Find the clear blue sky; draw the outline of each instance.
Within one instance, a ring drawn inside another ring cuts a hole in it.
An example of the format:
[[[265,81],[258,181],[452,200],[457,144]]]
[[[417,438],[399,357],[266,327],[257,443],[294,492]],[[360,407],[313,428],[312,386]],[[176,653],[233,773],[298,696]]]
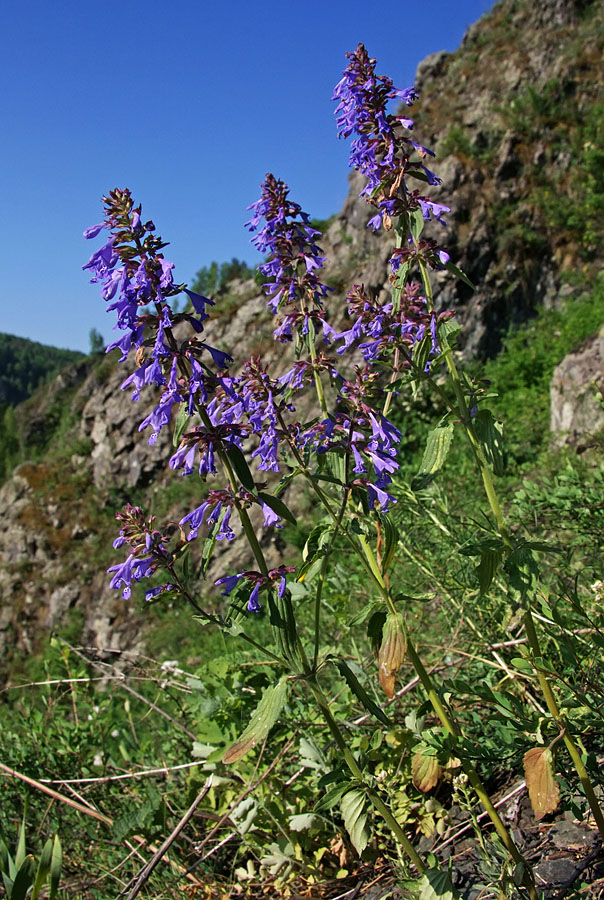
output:
[[[339,210],[347,193],[347,144],[336,137],[331,92],[345,65],[345,53],[362,41],[378,62],[377,72],[390,75],[399,88],[412,85],[417,63],[432,51],[457,48],[466,28],[491,7],[491,0],[433,0],[425,6],[382,0],[373,8],[360,0],[306,0],[302,3],[184,0],[105,0],[93,3],[88,0],[5,0],[0,13],[1,43],[0,231],[5,271],[0,282],[0,330],[52,345],[88,351],[90,329],[95,326],[108,342],[113,324],[96,287],[89,284],[81,266],[99,242],[82,240],[82,229],[102,219],[101,197],[109,188],[128,186],[169,245],[164,254],[176,263],[175,278],[187,282],[202,265],[235,257],[257,262],[244,227],[246,207],[257,198],[265,172],[270,171],[290,184],[292,196],[313,217],[324,218]]]

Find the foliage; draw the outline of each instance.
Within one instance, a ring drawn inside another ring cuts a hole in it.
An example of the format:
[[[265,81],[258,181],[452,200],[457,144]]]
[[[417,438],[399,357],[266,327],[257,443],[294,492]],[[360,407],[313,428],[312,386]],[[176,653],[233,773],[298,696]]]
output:
[[[247,263],[234,257],[229,261],[220,263],[213,261],[207,266],[202,267],[196,274],[191,284],[191,289],[205,296],[213,298],[224,293],[230,282],[236,279],[244,280],[254,278],[255,270],[249,267]]]
[[[31,395],[41,384],[45,383],[66,366],[84,358],[84,354],[76,351],[65,350],[47,346],[25,339],[6,334],[0,334],[0,402],[13,405],[22,401]]]

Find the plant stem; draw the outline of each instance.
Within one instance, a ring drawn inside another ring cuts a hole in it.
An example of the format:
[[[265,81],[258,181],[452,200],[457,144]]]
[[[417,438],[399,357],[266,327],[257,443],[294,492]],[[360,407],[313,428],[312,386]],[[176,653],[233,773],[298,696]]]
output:
[[[353,776],[361,782],[371,803],[384,819],[399,843],[420,874],[426,872],[426,866],[391,811],[378,794],[365,783],[362,771],[347,744],[344,736],[331,712],[327,699],[321,689],[315,676],[311,676],[307,681],[338,748],[342,754]]]
[[[524,866],[523,882],[529,893],[531,900],[537,900],[537,895],[530,870],[492,802],[486,789],[473,765],[467,760],[462,759],[462,765],[474,790],[490,818],[503,843],[515,862]],[[423,664],[410,638],[407,636],[407,651],[409,658],[412,663],[434,709],[443,726],[450,736],[453,746],[457,746],[460,733],[458,727],[449,714],[441,700],[430,677]]]
[[[567,749],[574,765],[588,801],[602,840],[604,840],[604,817],[588,773],[578,748],[570,732],[565,718],[561,712],[550,684],[544,671],[533,661],[542,692],[551,716],[560,728]],[[541,655],[539,642],[531,610],[527,608],[524,613],[524,624],[528,642],[535,659],[539,659]]]

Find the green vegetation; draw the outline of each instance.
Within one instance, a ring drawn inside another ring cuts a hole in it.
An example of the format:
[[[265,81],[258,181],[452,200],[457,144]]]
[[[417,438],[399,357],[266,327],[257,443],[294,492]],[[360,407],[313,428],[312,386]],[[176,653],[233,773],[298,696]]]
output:
[[[0,334],[0,449],[0,484],[5,479],[15,466],[26,458],[33,458],[40,455],[56,435],[61,423],[66,427],[66,407],[65,398],[60,399],[40,417],[16,414],[14,407],[38,391],[63,369],[86,358],[84,354],[76,351],[63,350],[4,334]],[[26,421],[30,427],[23,429]]]
[[[230,262],[219,263],[215,261],[211,262],[209,266],[202,267],[196,274],[190,285],[191,290],[213,299],[224,293],[229,283],[236,279],[244,280],[254,277],[255,271],[245,262],[233,257]]]
[[[261,889],[286,894],[289,886],[339,882],[342,890],[354,885],[367,866],[381,873],[388,865],[389,832],[372,817],[373,838],[360,860],[349,845],[339,807],[343,773],[338,753],[294,689],[282,721],[274,727],[266,743],[232,768],[219,762],[225,749],[240,734],[276,671],[230,640],[192,620],[189,611],[179,603],[149,607],[148,657],[136,654],[119,662],[82,655],[57,637],[40,658],[23,666],[18,684],[4,692],[0,757],[5,765],[37,781],[50,778],[62,798],[74,797],[62,779],[73,780],[80,802],[103,815],[100,820],[15,782],[0,808],[0,830],[9,844],[19,825],[27,796],[27,834],[36,855],[49,834],[61,834],[64,858],[60,896],[107,900],[123,888],[182,817],[212,773],[214,781],[201,804],[203,815],[193,821],[146,885],[151,897],[180,897],[186,884],[212,898],[227,896],[234,883],[245,898]],[[560,310],[541,311],[536,319],[510,334],[500,355],[486,365],[486,374],[497,388],[496,411],[505,417],[509,470],[499,483],[518,534],[538,523],[540,537],[565,551],[541,554],[540,599],[547,656],[559,695],[584,737],[587,763],[595,782],[600,778],[596,757],[604,709],[591,644],[604,644],[600,580],[604,528],[601,505],[604,469],[598,456],[580,459],[549,452],[546,420],[550,372],[561,357],[604,321],[604,289],[600,282]],[[443,691],[455,692],[458,719],[470,730],[480,723],[480,770],[495,785],[522,770],[522,757],[537,735],[553,739],[533,702],[537,695],[523,653],[516,607],[498,579],[486,596],[479,591],[472,545],[481,528],[474,519],[479,493],[468,473],[464,443],[455,443],[441,477],[417,494],[409,489],[435,409],[433,399],[426,397],[398,414],[407,442],[394,519],[400,534],[392,580],[406,598],[404,615],[426,658],[441,669]],[[379,729],[350,690],[342,691],[335,672],[322,675],[325,688],[333,691],[332,711],[347,723],[350,746],[381,785],[408,834],[436,840],[449,829],[451,803],[468,809],[472,802],[455,769],[427,790],[417,773],[418,754],[436,752],[438,734],[423,698],[409,690],[388,709],[392,726]],[[325,624],[334,652],[351,628],[356,653],[347,660],[369,696],[381,706],[375,659],[360,648],[376,628],[364,575],[342,545],[328,575],[329,617]],[[503,881],[505,869],[496,840],[480,831],[477,882]],[[571,790],[571,777],[560,757],[562,802],[578,816],[584,815],[581,797]],[[312,595],[301,592],[297,600],[303,628],[312,629]],[[254,639],[271,645],[267,618],[254,618]],[[304,541],[316,514],[311,510],[301,530],[285,532],[287,542]],[[398,676],[401,687],[412,679],[406,663]],[[320,776],[320,803],[314,785]]]
[[[37,858],[48,859],[49,835],[60,834],[65,856],[59,897],[94,900],[126,896],[146,863],[196,802],[200,805],[147,880],[142,892],[156,900],[181,897],[354,896],[361,885],[387,876],[409,897],[419,896],[394,848],[391,829],[363,802],[371,789],[387,802],[408,838],[439,854],[443,839],[463,822],[466,846],[453,856],[472,855],[473,868],[457,885],[486,897],[515,898],[522,873],[491,828],[476,816],[476,798],[461,767],[475,766],[492,794],[530,776],[530,753],[538,755],[547,785],[544,818],[559,806],[585,823],[590,815],[585,793],[578,787],[567,742],[571,735],[600,798],[604,789],[600,757],[604,733],[604,693],[598,651],[604,650],[604,465],[597,440],[580,456],[571,449],[552,451],[549,441],[549,385],[555,365],[604,323],[604,280],[597,257],[604,241],[603,109],[600,101],[572,106],[576,73],[518,93],[501,120],[515,135],[511,159],[520,198],[495,199],[487,209],[501,261],[516,260],[515,278],[553,246],[562,271],[581,258],[586,267],[569,278],[577,293],[558,309],[538,309],[533,319],[510,330],[497,357],[470,372],[462,405],[452,412],[447,384],[418,376],[395,396],[390,415],[403,433],[401,466],[392,489],[398,501],[390,513],[371,517],[366,507],[350,514],[356,539],[378,533],[376,558],[410,640],[395,669],[397,692],[390,703],[380,689],[389,616],[371,578],[316,503],[308,503],[276,539],[284,562],[301,549],[308,564],[304,577],[290,585],[299,636],[307,650],[314,642],[316,584],[322,583],[321,686],[362,776],[352,785],[333,731],[303,697],[310,673],[289,677],[287,702],[276,712],[267,702],[265,727],[257,732],[249,752],[233,766],[223,762],[225,752],[246,733],[259,702],[282,684],[283,668],[251,651],[241,638],[242,629],[261,648],[280,653],[271,626],[279,615],[264,598],[262,613],[247,617],[243,593],[223,632],[208,627],[177,598],[145,604],[140,584],[127,608],[146,616],[145,652],[99,654],[79,646],[79,610],[38,656],[14,659],[11,684],[1,692],[0,762],[14,772],[0,803],[0,869],[14,881],[17,865],[7,852],[25,832]],[[96,541],[74,552],[70,522],[45,534],[51,554],[68,550],[76,564],[88,553],[102,569],[109,550],[110,502],[101,503],[84,475],[61,464],[71,454],[90,449],[73,443],[69,431],[78,414],[69,392],[48,402],[43,419],[28,433],[27,453],[45,463],[24,468],[35,500],[52,495],[96,533]],[[241,301],[228,291],[231,279],[251,276],[247,265],[235,260],[202,268],[192,288],[218,298],[220,315]],[[455,125],[443,145],[485,171],[494,159],[501,122],[476,145]],[[518,4],[497,4],[489,18],[491,26],[470,45],[476,61],[487,47],[503,54]],[[200,501],[206,486],[178,477],[153,497],[154,513],[167,516],[192,489]],[[190,553],[181,574],[210,610],[223,602]],[[22,454],[22,435],[8,406],[0,458],[7,470]],[[411,640],[437,680],[436,701],[418,686],[411,663]],[[575,56],[583,61],[602,44],[602,24],[588,17]],[[458,410],[484,390],[494,418],[465,416]],[[424,461],[436,422],[452,448]],[[488,457],[481,482],[466,437],[473,434]],[[594,896],[585,870],[573,884],[576,900]],[[455,722],[460,734],[445,733],[435,713],[439,704]],[[527,622],[527,597],[538,625],[541,644],[536,651]],[[560,715],[548,714],[543,681],[551,684]],[[503,510],[485,501],[484,483],[495,485]],[[321,471],[326,490],[337,481],[337,464]],[[454,896],[427,888],[421,899]],[[40,527],[33,504],[26,516]]]
[[[0,404],[4,405],[9,404],[13,405],[26,399],[38,388],[49,380],[63,368],[69,364],[85,358],[81,352],[60,349],[6,334],[0,334]]]

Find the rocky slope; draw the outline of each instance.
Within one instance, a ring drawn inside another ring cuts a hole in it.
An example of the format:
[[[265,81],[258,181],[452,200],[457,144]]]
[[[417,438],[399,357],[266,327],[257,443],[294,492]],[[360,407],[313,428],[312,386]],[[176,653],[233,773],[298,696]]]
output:
[[[437,53],[421,63],[417,75],[422,97],[415,116],[418,140],[438,150],[436,169],[445,182],[431,197],[452,206],[447,231],[437,237],[477,286],[475,294],[447,274],[438,274],[437,301],[442,308],[456,308],[463,324],[463,342],[467,354],[482,355],[494,352],[510,322],[524,320],[539,303],[554,304],[573,290],[565,276],[577,266],[585,268],[602,238],[595,224],[579,239],[565,214],[565,200],[573,194],[591,114],[604,95],[600,77],[603,43],[602,0],[544,0],[539,5],[523,0],[503,0],[468,31],[457,53]],[[104,569],[113,562],[114,512],[127,500],[154,507],[161,513],[192,508],[196,503],[185,497],[187,487],[166,468],[170,437],[164,434],[153,448],[135,426],[147,414],[144,399],[133,409],[129,396],[118,389],[128,369],[105,359],[80,363],[18,409],[24,439],[43,428],[46,415],[60,400],[67,412],[42,461],[22,464],[0,491],[5,520],[0,537],[0,656],[5,664],[34,649],[41,636],[53,628],[70,626],[85,643],[115,649],[141,645],[143,618],[108,585]],[[341,300],[349,284],[362,282],[375,293],[387,293],[386,263],[391,247],[390,237],[367,230],[368,206],[357,197],[362,184],[352,175],[348,200],[328,226],[323,244],[329,260],[327,279]],[[239,347],[241,359],[258,352],[280,365],[284,349],[271,341],[269,318],[254,281],[233,283],[207,330],[208,341],[222,348]],[[246,560],[239,542],[229,547],[228,571],[237,571]],[[281,560],[278,537],[269,548],[275,565]],[[162,499],[157,483],[168,489],[168,500]]]

